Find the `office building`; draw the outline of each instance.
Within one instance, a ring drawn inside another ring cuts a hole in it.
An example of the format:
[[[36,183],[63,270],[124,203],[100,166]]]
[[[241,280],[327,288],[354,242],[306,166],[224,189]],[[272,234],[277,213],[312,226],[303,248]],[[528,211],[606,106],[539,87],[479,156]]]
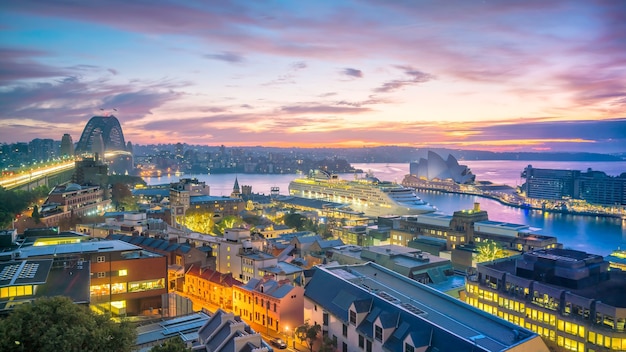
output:
[[[609,270],[609,263],[600,256],[579,251],[563,249],[550,249],[525,253],[515,259],[505,259],[478,266],[476,275],[469,276],[466,286],[468,303],[491,314],[498,316],[541,335],[546,343],[558,350],[579,351],[615,351],[626,350],[626,332],[624,331],[626,319],[626,272]]]
[[[606,173],[589,169],[585,173],[578,170],[566,170],[533,168],[531,164],[527,166],[520,176],[525,179],[522,189],[528,198],[551,200],[560,200],[577,199],[584,200],[591,204],[595,204],[609,206],[622,206],[626,205],[626,173],[616,176],[608,176]]]
[[[162,295],[167,293],[167,266],[166,257],[146,251],[137,246],[117,240],[97,241],[41,246],[23,246],[14,252],[16,259],[54,259],[53,265],[65,268],[75,268],[79,270],[90,267],[89,299],[91,308],[97,311],[108,312],[115,316],[137,315],[144,314],[157,314],[162,305]],[[66,286],[69,281],[67,279],[60,284]]]

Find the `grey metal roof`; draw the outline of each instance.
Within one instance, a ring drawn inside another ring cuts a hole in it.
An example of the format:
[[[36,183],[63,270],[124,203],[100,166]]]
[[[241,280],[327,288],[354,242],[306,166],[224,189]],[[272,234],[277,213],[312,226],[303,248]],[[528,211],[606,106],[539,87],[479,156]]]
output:
[[[175,336],[197,332],[200,327],[208,321],[209,315],[203,312],[198,312],[192,314],[151,324],[140,326],[136,329],[137,332],[136,345],[142,345],[170,338]]]
[[[399,314],[400,327],[406,322],[409,326],[403,334],[387,341],[384,346],[386,350],[394,350],[394,341],[400,341],[413,332],[425,330],[431,333],[432,346],[442,351],[469,351],[473,349],[487,351],[502,351],[529,339],[538,337],[535,333],[481,311],[443,293],[370,262],[358,265],[329,267],[318,267],[306,286],[305,296],[318,304],[335,316],[346,321],[349,307],[345,302],[350,299],[359,300],[371,298],[373,301],[372,310],[357,329],[368,336],[371,336],[371,325],[377,317],[389,313]],[[396,329],[395,334],[400,334],[402,330]]]
[[[134,250],[140,250],[140,247],[118,240],[105,240],[103,241],[84,242],[68,244],[62,244],[46,246],[35,246],[23,247],[19,249],[21,258],[28,257],[59,255],[73,253],[85,253],[90,252],[97,253],[114,252]]]

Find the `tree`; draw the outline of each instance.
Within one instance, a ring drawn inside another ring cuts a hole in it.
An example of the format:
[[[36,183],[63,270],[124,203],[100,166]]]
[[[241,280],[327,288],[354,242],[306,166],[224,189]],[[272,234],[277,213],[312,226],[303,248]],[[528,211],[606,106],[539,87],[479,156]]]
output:
[[[214,226],[214,214],[206,209],[199,209],[191,208],[186,211],[185,215],[182,220],[182,224],[191,230],[197,232],[205,234],[212,234]]]
[[[304,228],[306,217],[301,214],[293,212],[291,213],[285,214],[284,219],[284,224],[290,228],[294,228],[300,231]]]
[[[41,220],[41,215],[39,212],[38,206],[34,204],[33,209],[31,216],[34,219],[35,223],[39,223]]]
[[[233,227],[238,226],[244,223],[244,221],[239,217],[230,215],[222,218],[222,220],[218,223],[217,223],[215,227],[217,232],[223,235],[226,229],[233,228]]]
[[[165,341],[162,345],[155,346],[150,349],[150,352],[183,352],[190,351],[183,342],[180,338],[176,337]]]
[[[111,189],[111,200],[114,206],[118,209],[122,208],[126,211],[138,210],[138,206],[136,202],[128,185],[124,183],[114,183]]]
[[[480,243],[477,246],[478,253],[476,257],[476,261],[480,263],[481,262],[491,261],[500,258],[506,257],[507,255],[502,246],[496,242],[491,240],[487,240]]]
[[[326,336],[323,339],[322,344],[319,349],[318,352],[334,352],[336,351],[337,343],[336,341]]]
[[[313,352],[313,343],[317,340],[317,336],[321,331],[321,326],[318,324],[310,325],[308,319],[304,324],[300,326],[295,329],[295,334],[300,340],[305,342],[309,348],[311,352]]]
[[[18,306],[4,319],[0,321],[0,351],[38,351],[42,352],[51,351],[131,351],[135,343],[136,333],[134,328],[126,321],[119,323],[113,321],[106,315],[98,315],[85,306],[75,304],[67,297],[58,296],[50,298],[38,298],[30,304],[26,303]]]

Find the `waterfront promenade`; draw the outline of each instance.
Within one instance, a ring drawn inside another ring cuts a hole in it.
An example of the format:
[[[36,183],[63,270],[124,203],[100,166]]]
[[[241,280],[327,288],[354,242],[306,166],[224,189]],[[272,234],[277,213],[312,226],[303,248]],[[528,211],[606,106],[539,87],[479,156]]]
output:
[[[457,184],[451,181],[431,181],[423,180],[411,175],[407,175],[402,182],[402,185],[420,190],[472,195],[493,199],[504,205],[526,209],[537,210],[554,213],[574,215],[609,217],[626,219],[626,210],[622,207],[610,207],[590,204],[582,200],[577,200],[571,199],[567,200],[551,201],[527,198],[518,193],[516,189],[507,185],[500,185],[487,182],[479,182],[471,185]]]

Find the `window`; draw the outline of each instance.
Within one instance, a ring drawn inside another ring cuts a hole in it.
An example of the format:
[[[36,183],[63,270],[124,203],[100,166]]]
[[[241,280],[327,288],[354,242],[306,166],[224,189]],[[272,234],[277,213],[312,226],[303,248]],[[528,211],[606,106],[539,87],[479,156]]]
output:
[[[98,263],[102,263],[105,262],[105,256],[99,256],[96,258],[96,262]]]
[[[367,340],[366,343],[366,352],[372,352],[372,342],[369,340]]]
[[[342,350],[343,352],[347,352],[348,351],[348,347],[346,343],[344,342],[342,342]]]
[[[127,269],[121,269],[120,271],[119,269],[118,275],[121,276],[127,276]]]
[[[405,343],[405,345],[404,352],[414,352],[414,346],[410,345],[409,343]]]
[[[97,274],[97,278],[102,278],[106,277],[106,273],[104,272],[98,272]]]
[[[348,331],[348,326],[345,324],[343,324],[342,329],[342,333],[344,337],[347,337]]]
[[[356,325],[356,312],[352,310],[350,310],[349,313],[349,320],[350,324]]]
[[[382,328],[380,326],[376,325],[375,328],[375,339],[382,342]]]
[[[329,313],[325,312],[323,314],[323,324],[324,326],[328,326],[329,325],[328,322],[329,318],[328,320],[328,314]]]
[[[164,279],[157,280],[150,280],[131,282],[128,283],[128,292],[137,292],[157,289],[161,289],[165,288]]]
[[[363,335],[359,335],[358,338],[358,342],[359,348],[363,349],[365,344],[365,339]]]

